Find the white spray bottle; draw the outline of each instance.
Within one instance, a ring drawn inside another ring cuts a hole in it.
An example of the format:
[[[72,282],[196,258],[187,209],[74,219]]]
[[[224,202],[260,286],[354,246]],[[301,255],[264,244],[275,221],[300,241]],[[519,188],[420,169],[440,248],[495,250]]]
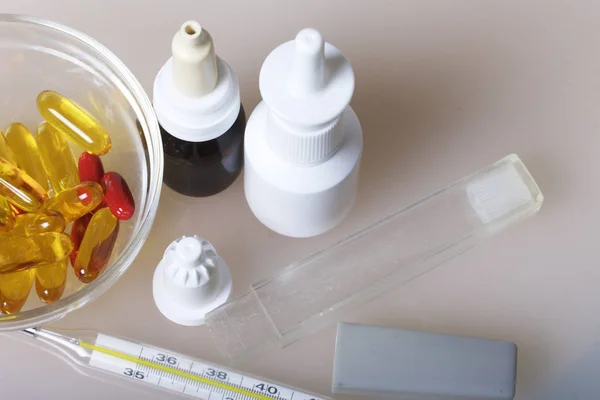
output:
[[[359,166],[363,143],[362,132],[358,118],[349,105],[354,89],[354,75],[351,65],[338,48],[324,41],[320,33],[313,29],[303,29],[293,40],[276,47],[265,60],[260,72],[259,85],[263,100],[253,112],[247,124],[245,142],[245,191],[248,204],[257,218],[270,229],[281,234],[294,237],[309,237],[321,234],[335,227],[346,217],[353,204],[357,188]]]

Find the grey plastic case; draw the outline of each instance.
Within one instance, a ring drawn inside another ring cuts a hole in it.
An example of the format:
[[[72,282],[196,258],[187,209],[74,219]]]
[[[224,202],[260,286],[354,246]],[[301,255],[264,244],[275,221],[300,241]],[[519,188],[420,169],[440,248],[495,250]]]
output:
[[[513,343],[491,340],[346,323],[341,322],[338,326],[332,387],[332,393],[384,397],[406,400],[501,400],[514,398],[517,348]]]

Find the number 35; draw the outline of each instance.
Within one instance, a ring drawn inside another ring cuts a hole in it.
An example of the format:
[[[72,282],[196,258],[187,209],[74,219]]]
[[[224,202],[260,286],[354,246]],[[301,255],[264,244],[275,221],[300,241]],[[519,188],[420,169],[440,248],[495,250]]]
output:
[[[136,378],[141,380],[145,378],[144,371],[134,370],[131,368],[126,368],[124,372],[124,375]]]

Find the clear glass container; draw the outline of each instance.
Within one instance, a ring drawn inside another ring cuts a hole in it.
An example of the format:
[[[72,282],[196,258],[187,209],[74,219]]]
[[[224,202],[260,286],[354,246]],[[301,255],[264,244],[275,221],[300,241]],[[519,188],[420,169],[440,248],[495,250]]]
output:
[[[0,331],[14,330],[42,325],[59,318],[101,295],[127,270],[141,249],[150,231],[155,215],[160,194],[163,170],[163,152],[158,124],[150,101],[138,81],[118,58],[95,40],[77,31],[55,23],[26,16],[0,14],[0,123],[2,131],[12,122],[23,122],[33,131],[42,120],[36,108],[36,96],[43,90],[54,90],[77,102],[97,117],[112,137],[112,150],[102,158],[106,171],[118,171],[127,181],[135,199],[137,209],[133,219],[122,223],[117,243],[110,262],[103,274],[92,283],[84,285],[74,276],[71,266],[68,272],[67,287],[61,300],[45,306],[37,297],[33,288],[23,310],[13,315],[0,315]],[[81,149],[73,147],[76,157],[81,153]]]
[[[501,230],[535,214],[542,205],[543,195],[525,166],[516,155],[511,155],[463,179],[311,256],[291,265],[276,276],[254,283],[249,293],[218,308],[207,315],[206,323],[216,344],[225,355],[232,359],[251,354],[269,343],[285,346],[322,327],[339,319],[341,313],[380,294],[386,290],[403,284],[458,255]]]

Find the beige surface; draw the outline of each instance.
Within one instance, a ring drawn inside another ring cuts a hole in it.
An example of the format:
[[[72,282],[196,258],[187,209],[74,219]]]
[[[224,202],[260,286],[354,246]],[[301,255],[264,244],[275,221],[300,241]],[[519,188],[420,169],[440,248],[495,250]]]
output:
[[[365,148],[359,199],[345,224],[321,237],[305,240],[286,239],[268,231],[254,219],[243,199],[242,180],[220,195],[205,199],[186,199],[165,188],[154,228],[147,244],[129,272],[104,296],[60,321],[60,326],[103,330],[211,360],[222,361],[203,328],[182,328],[166,321],[155,309],[151,295],[151,276],[162,251],[171,240],[184,233],[197,233],[211,240],[232,268],[236,295],[251,282],[316,249],[513,151],[521,155],[548,199],[539,215],[403,287],[355,311],[352,321],[514,341],[519,346],[518,399],[600,399],[600,341],[598,227],[600,216],[600,149],[600,3],[591,1],[391,1],[171,0],[36,0],[1,1],[0,11],[27,13],[61,22],[86,32],[116,52],[149,91],[156,72],[168,56],[172,34],[185,19],[197,19],[212,32],[218,53],[230,63],[240,78],[244,105],[249,112],[258,103],[257,77],[262,60],[275,45],[290,39],[304,26],[320,28],[326,39],[341,48],[354,65],[357,81],[353,105],[364,126]],[[0,398],[5,399],[109,398],[114,399],[159,398],[81,376],[60,359],[27,344],[4,337],[0,339]],[[282,351],[266,354],[241,368],[257,374],[325,394],[329,394],[335,330],[333,326]]]

